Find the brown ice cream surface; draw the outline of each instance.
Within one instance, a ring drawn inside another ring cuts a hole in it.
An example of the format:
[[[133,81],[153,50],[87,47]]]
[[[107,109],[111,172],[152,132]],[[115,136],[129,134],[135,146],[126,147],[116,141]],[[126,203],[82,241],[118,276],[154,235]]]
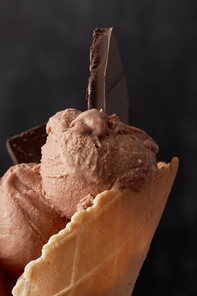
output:
[[[66,226],[66,219],[61,217],[53,208],[45,198],[42,192],[42,186],[41,177],[39,171],[40,166],[32,163],[33,164],[19,164],[10,168],[0,180],[0,262],[0,266],[16,278],[20,276],[23,272],[25,265],[30,261],[37,258],[41,255],[41,251],[42,247],[52,235],[58,232]]]
[[[40,257],[42,247],[52,235],[65,227],[68,221],[76,211],[90,207],[93,203],[94,198],[101,192],[114,188],[130,188],[135,191],[140,191],[157,169],[156,155],[158,151],[158,146],[146,133],[139,129],[123,124],[116,115],[107,116],[104,112],[94,109],[83,112],[73,109],[66,109],[51,117],[47,124],[47,131],[48,135],[46,143],[42,148],[42,155],[41,164],[18,164],[10,168],[0,180],[0,267],[16,278],[22,274],[25,266],[30,261]]]
[[[48,137],[46,143],[42,148],[41,171],[43,186],[46,197],[54,207],[60,211],[65,217],[70,218],[78,209],[85,208],[91,205],[94,197],[103,191],[113,188],[124,188],[128,187],[135,191],[141,190],[142,188],[157,169],[157,163],[156,156],[158,152],[158,145],[143,131],[134,127],[126,125],[120,121],[116,115],[108,116],[101,111],[94,109],[83,112],[72,109],[68,109],[59,112],[51,118],[47,124],[47,129]]]

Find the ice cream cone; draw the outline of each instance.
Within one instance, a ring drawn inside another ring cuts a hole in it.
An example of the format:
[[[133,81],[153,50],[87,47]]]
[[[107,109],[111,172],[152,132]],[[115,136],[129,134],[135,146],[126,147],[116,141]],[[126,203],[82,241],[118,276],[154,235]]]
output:
[[[24,274],[18,281],[13,290],[13,295],[17,296],[19,295],[48,296],[52,295],[61,296],[130,296],[150,246],[150,244],[162,214],[175,177],[178,169],[178,158],[173,158],[170,164],[158,163],[158,169],[141,191],[135,192],[129,189],[113,190],[105,191],[97,196],[94,201],[94,205],[86,210],[79,211],[72,217],[71,222],[67,224],[66,228],[50,238],[49,242],[43,247],[42,256],[36,260],[31,262],[26,266]]]

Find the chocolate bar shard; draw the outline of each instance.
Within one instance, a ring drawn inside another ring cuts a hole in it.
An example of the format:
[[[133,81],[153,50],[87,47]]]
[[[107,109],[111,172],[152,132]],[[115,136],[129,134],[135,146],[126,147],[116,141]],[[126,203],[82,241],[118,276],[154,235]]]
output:
[[[41,147],[45,144],[47,136],[46,129],[46,123],[43,124],[35,127],[27,131],[15,136],[11,138],[6,141],[6,146],[10,156],[14,164],[25,163],[31,163],[29,162],[39,163],[41,159]]]
[[[114,31],[113,27],[101,29],[97,28],[93,34],[93,41],[92,45],[90,49],[90,75],[88,87],[86,94],[86,98],[88,99],[88,109],[96,108],[97,109],[103,109],[103,111],[109,115],[115,113],[123,123],[129,124],[129,102],[127,85],[118,46],[115,38]]]

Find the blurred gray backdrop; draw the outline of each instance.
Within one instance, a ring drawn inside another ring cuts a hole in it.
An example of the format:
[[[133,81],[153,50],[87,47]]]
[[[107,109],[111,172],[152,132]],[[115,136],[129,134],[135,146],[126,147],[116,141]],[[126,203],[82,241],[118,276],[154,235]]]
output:
[[[197,295],[197,230],[197,179],[196,166],[197,136],[197,0],[191,0],[99,0],[55,0],[0,0],[0,172],[2,176],[12,163],[6,150],[5,143],[7,138],[47,121],[49,117],[58,111],[70,107],[86,110],[87,104],[85,97],[89,74],[89,48],[92,42],[92,33],[95,28],[114,26],[128,83],[130,102],[130,124],[143,129],[155,139],[161,148],[157,159],[168,161],[175,155],[180,158],[180,169],[164,214],[153,241],[150,252],[140,273],[133,295],[170,296],[185,295],[183,296]]]

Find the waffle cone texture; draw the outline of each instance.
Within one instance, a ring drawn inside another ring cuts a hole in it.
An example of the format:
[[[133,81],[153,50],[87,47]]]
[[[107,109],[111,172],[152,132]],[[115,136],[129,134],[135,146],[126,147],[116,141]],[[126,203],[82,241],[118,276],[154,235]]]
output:
[[[41,257],[34,261],[31,261],[26,267],[23,275],[18,281],[12,292],[14,296],[111,296],[130,296],[132,292],[141,268],[149,249],[152,239],[161,217],[164,209],[176,175],[178,167],[178,158],[173,158],[170,164],[158,163],[158,169],[148,182],[140,192],[135,192],[130,189],[114,190],[104,191],[95,198],[93,206],[74,214],[70,222],[66,227],[57,234],[51,237],[47,244],[43,247]]]

